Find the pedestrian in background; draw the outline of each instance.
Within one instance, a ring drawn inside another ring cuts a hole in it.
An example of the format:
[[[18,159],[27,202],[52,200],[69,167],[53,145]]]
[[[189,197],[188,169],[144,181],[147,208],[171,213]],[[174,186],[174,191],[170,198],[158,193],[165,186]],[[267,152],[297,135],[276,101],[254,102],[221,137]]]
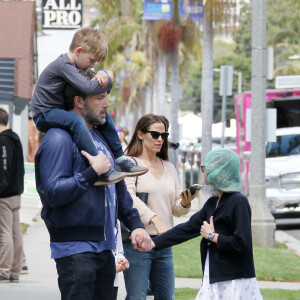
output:
[[[125,180],[129,191],[133,199],[133,206],[138,210],[146,230],[150,236],[154,237],[161,234],[174,226],[173,220],[173,216],[180,216],[186,214],[190,211],[191,201],[197,193],[191,196],[190,191],[182,197],[177,173],[172,163],[168,161],[168,137],[169,133],[166,130],[166,125],[162,117],[154,114],[147,114],[140,118],[137,124],[130,142],[129,143],[126,154],[134,160],[137,164],[148,168],[149,172],[137,178],[132,177]],[[172,248],[167,248],[160,251],[154,249],[148,252],[143,253],[133,248],[130,242],[123,242],[125,255],[130,263],[130,268],[124,271],[124,275],[127,294],[126,300],[144,300],[147,296],[148,280],[150,279],[151,286],[155,300],[170,300],[174,299],[174,270]],[[148,194],[148,198],[142,197],[141,192],[143,195]]]
[[[0,108],[0,283],[12,282],[16,283],[18,282],[22,267],[23,253],[23,244],[22,235],[20,229],[20,223],[19,212],[21,205],[21,195],[24,189],[24,162],[22,145],[19,137],[17,134],[7,127],[8,121],[8,114],[4,109]]]
[[[200,235],[204,236],[201,241],[201,256],[203,275],[203,280],[201,288],[197,295],[196,300],[205,300],[209,299],[214,300],[262,300],[255,275],[252,244],[251,221],[251,211],[249,203],[245,195],[241,194],[239,157],[234,151],[223,148],[219,148],[209,152],[206,157],[205,166],[201,166],[205,179],[205,184],[215,187],[216,195],[209,198],[200,211],[192,216],[189,221],[178,225],[160,236],[154,238],[152,246],[158,251],[171,246],[181,243]]]

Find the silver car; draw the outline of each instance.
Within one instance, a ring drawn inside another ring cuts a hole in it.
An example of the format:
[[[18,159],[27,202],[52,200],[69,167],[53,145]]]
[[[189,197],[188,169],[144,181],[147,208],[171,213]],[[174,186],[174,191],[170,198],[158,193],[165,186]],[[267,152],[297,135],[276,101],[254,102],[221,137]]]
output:
[[[266,150],[266,194],[270,207],[271,211],[275,218],[294,217],[300,216],[300,127],[292,127],[288,128],[281,128],[276,130],[277,142],[268,142]]]

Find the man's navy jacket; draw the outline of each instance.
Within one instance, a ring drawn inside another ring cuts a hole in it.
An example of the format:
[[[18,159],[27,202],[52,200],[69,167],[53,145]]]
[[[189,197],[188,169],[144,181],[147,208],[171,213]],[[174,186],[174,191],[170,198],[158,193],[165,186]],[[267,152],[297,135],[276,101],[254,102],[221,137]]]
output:
[[[48,131],[45,136],[36,155],[35,162],[36,184],[43,206],[41,215],[45,222],[52,242],[83,241],[100,241],[105,240],[105,233],[104,229],[105,219],[105,211],[106,195],[104,186],[93,186],[94,182],[98,179],[98,176],[92,167],[87,165],[70,135],[67,131],[57,128],[53,128]],[[124,180],[116,184],[117,206],[117,216],[131,231],[137,228],[144,228],[137,210],[132,207],[133,201],[126,187]],[[101,137],[100,132],[97,136]]]

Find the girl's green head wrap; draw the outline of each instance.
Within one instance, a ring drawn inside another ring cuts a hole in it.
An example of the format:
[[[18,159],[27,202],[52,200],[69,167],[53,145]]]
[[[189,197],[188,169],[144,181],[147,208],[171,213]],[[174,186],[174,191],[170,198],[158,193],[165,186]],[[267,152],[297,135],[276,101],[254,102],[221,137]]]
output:
[[[240,173],[240,167],[239,158],[237,154],[233,151],[228,149],[222,148],[218,148],[209,152],[206,157],[205,164],[206,170],[208,175],[207,179],[212,186],[218,190],[225,192],[241,192]]]

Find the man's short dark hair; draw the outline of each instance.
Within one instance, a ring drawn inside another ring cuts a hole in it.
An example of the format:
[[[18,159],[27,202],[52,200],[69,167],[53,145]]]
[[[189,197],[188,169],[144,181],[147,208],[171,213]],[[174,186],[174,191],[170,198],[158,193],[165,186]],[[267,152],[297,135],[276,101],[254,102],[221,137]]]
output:
[[[84,94],[78,90],[73,86],[69,84],[67,84],[64,90],[64,108],[67,110],[73,110],[75,106],[74,103],[74,98],[77,96],[82,97],[84,100],[87,95]],[[85,70],[81,70],[80,73],[89,80],[90,80],[95,76],[96,72],[95,72],[91,69],[87,69]]]
[[[7,126],[8,122],[8,115],[7,111],[2,108],[0,108],[0,124],[6,126]]]

